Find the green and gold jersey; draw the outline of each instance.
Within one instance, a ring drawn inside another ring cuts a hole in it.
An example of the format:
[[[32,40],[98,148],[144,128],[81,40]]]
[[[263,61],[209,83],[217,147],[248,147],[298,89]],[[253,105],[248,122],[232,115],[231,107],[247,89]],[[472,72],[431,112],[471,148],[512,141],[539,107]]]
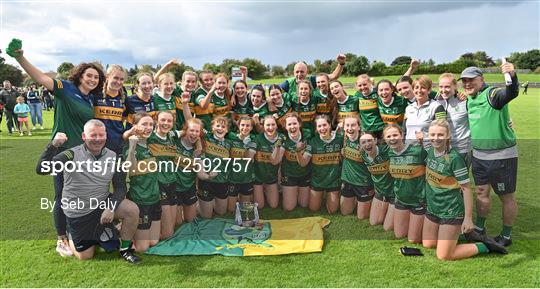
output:
[[[244,184],[253,182],[254,178],[253,161],[249,161],[246,159],[246,153],[250,148],[250,144],[254,149],[253,145],[254,145],[253,141],[256,136],[252,135],[247,136],[248,140],[239,138],[238,134],[234,133],[228,133],[227,138],[231,144],[230,155],[232,163],[229,172],[229,183],[234,184]]]
[[[358,100],[360,120],[361,120],[361,130],[368,132],[376,132],[380,131],[384,128],[384,124],[381,117],[377,103],[378,96],[376,92],[372,91],[369,95],[365,96],[360,92],[356,91],[355,96]]]
[[[316,106],[316,113],[318,114],[322,114],[329,115],[330,113],[331,108],[329,106],[327,102],[328,100],[328,95],[323,94],[320,90],[316,89],[313,92],[313,97],[315,98]]]
[[[343,121],[346,117],[351,116],[358,117],[358,100],[355,96],[351,95],[348,95],[346,99],[342,102],[338,101],[337,99],[338,113],[337,119],[338,123]]]
[[[255,182],[259,183],[270,184],[277,182],[277,177],[279,165],[274,165],[271,163],[272,155],[273,150],[278,140],[282,143],[284,136],[279,132],[275,139],[269,140],[265,134],[261,133],[256,137],[254,141],[255,143],[254,148],[255,152],[254,163],[254,168]]]
[[[95,96],[91,95],[85,95],[70,81],[54,79],[53,84],[53,94],[55,98],[55,103],[54,122],[51,137],[53,139],[57,132],[62,132],[67,135],[68,139],[63,145],[64,147],[69,148],[76,146],[83,143],[81,137],[84,125],[90,119],[94,118],[94,113],[92,100]]]
[[[173,96],[175,101],[176,117],[176,127],[179,131],[180,130],[182,129],[185,122],[185,118],[183,114],[182,96],[181,98],[181,96],[184,91],[181,87],[177,85],[174,92],[173,91]],[[191,115],[193,115],[195,109],[194,94],[195,90],[191,94],[190,100],[188,104],[189,106]]]
[[[379,96],[377,100],[377,103],[380,113],[381,118],[385,125],[388,124],[396,124],[401,126],[403,122],[405,113],[405,109],[408,105],[407,100],[400,96],[394,95],[392,101],[389,105],[385,104]]]
[[[302,129],[310,132],[309,135],[313,135],[314,127],[314,121],[316,114],[316,105],[317,105],[315,97],[311,97],[307,103],[299,102],[298,98],[294,97],[291,103],[292,107],[292,111],[297,112],[302,120]]]
[[[213,134],[206,134],[204,138],[205,140],[205,151],[201,158],[203,160],[203,164],[210,163],[210,170],[207,171],[207,173],[216,172],[217,176],[207,181],[209,182],[216,183],[228,183],[229,172],[231,167],[229,161],[230,161],[230,153],[231,145],[230,141],[226,139],[220,140],[216,139]],[[223,160],[228,158],[229,160]]]
[[[366,152],[362,152],[362,157],[364,161],[371,176],[374,186],[377,195],[387,197],[394,197],[393,184],[394,186],[394,179],[389,171],[390,160],[389,162],[389,149],[387,145],[383,144],[377,146],[377,156],[372,160]]]
[[[321,139],[320,135],[316,135],[309,141],[305,151],[306,154],[311,155],[311,171],[312,169],[311,184],[313,188],[320,189],[336,189],[340,187],[341,163],[340,164],[341,156],[341,151],[343,144],[343,136],[338,134],[332,133],[332,137],[326,141]]]
[[[263,102],[265,103],[258,107],[256,107],[252,105],[253,113],[254,114],[258,114],[260,120],[262,121],[262,120],[266,115],[270,114],[268,107],[268,104],[265,102]]]
[[[208,108],[203,109],[200,105],[200,101],[204,98],[205,98],[208,92],[204,89],[204,88],[200,87],[194,91],[193,95],[193,99],[195,104],[194,108],[194,112],[197,118],[201,119],[204,125],[204,129],[208,131],[211,131],[211,123],[213,111],[213,104],[211,99],[210,102],[207,107]]]
[[[178,169],[176,172],[176,191],[181,192],[185,192],[190,190],[195,184],[197,173],[194,169],[194,155],[195,147],[188,145],[186,146],[181,140],[181,138],[176,138],[176,152],[175,165],[178,164]]]
[[[270,112],[270,114],[277,114],[278,118],[276,120],[277,123],[281,129],[283,129],[285,124],[285,120],[284,117],[287,113],[291,111],[291,97],[288,93],[283,93],[283,101],[281,106],[274,105],[276,106],[277,111],[274,112]]]
[[[159,202],[160,198],[159,185],[158,186],[157,173],[154,169],[156,168],[157,164],[156,159],[152,154],[146,144],[137,144],[135,151],[136,164],[133,171],[130,171],[129,178],[129,190],[127,196],[128,198],[137,204],[142,205],[151,205]],[[128,148],[126,145],[124,155],[127,155]]]
[[[343,158],[342,165],[341,180],[350,184],[363,187],[370,186],[372,185],[371,177],[367,167],[362,158],[362,152],[360,149],[359,137],[354,142],[345,136],[343,151]]]
[[[425,203],[425,164],[426,152],[421,145],[414,145],[406,144],[403,151],[397,153],[392,150],[389,151],[390,167],[390,172],[394,180],[394,190],[396,201],[402,204],[416,207]]]
[[[470,183],[469,178],[468,169],[462,157],[455,150],[451,149],[445,154],[437,156],[435,151],[432,147],[427,150],[426,167],[426,191],[427,211],[434,216],[441,218],[464,218],[464,202],[460,185]]]
[[[282,144],[282,148],[284,152],[281,164],[281,172],[283,176],[290,177],[307,177],[310,172],[310,166],[303,167],[299,165],[296,153],[296,146],[298,142],[306,142],[303,133],[298,141],[292,140],[289,134],[286,139]]]
[[[248,98],[250,97],[248,96],[247,95],[245,102],[241,103],[238,100],[236,103],[233,107],[231,111],[235,113],[235,119],[233,120],[237,121],[242,117],[246,116],[247,117],[252,117],[253,115],[253,108],[251,103]]]
[[[167,134],[165,138],[159,137],[155,131],[154,131],[147,140],[147,145],[153,156],[156,158],[158,166],[157,178],[159,183],[164,184],[170,184],[175,182],[176,178],[174,170],[175,168],[174,158],[176,157],[176,143],[175,141],[178,137],[175,131],[171,131]]]
[[[176,117],[175,101],[175,97],[171,96],[169,100],[167,100],[163,98],[158,94],[160,93],[157,93],[153,95],[154,108],[156,112],[156,120],[157,118],[157,114],[161,111],[167,111],[171,112],[176,122]]]

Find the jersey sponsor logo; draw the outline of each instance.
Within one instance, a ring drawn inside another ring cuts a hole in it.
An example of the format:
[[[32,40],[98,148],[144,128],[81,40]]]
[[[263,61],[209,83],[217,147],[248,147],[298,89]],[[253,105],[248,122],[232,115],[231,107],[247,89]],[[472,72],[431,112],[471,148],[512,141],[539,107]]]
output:
[[[257,162],[266,163],[271,163],[272,155],[272,153],[260,151],[257,151],[255,155],[255,159]]]
[[[376,99],[359,99],[359,110],[367,110],[376,109],[378,108]]]
[[[95,118],[105,120],[107,120],[122,121],[123,117],[124,109],[122,108],[118,108],[106,106],[95,106],[94,108],[94,112]]]
[[[148,147],[152,153],[153,156],[160,157],[175,157],[176,155],[176,146],[172,145],[166,145],[155,143],[151,143],[153,144],[148,144]]]
[[[389,124],[398,124],[402,123],[404,118],[404,114],[400,114],[396,115],[385,114],[381,113],[381,117],[384,123]]]
[[[368,169],[371,174],[376,175],[384,174],[388,172],[389,170],[389,166],[390,162],[389,161],[385,161],[384,163],[379,164],[375,164],[368,166]]]
[[[428,182],[429,185],[436,188],[451,189],[459,189],[460,187],[455,177],[453,176],[445,176],[429,168],[426,171],[426,178]]]
[[[333,152],[335,153],[314,154],[312,157],[312,163],[315,165],[332,165],[339,164],[340,160],[340,153],[338,152]]]
[[[287,150],[286,150],[284,154],[285,157],[287,161],[292,162],[297,162],[297,157],[295,152],[291,152]]]
[[[312,111],[306,111],[300,112],[300,116],[302,121],[305,122],[311,122],[313,120],[316,113],[314,110]]]
[[[339,112],[338,113],[338,122],[340,122],[344,119],[349,116],[358,117],[358,112],[352,111],[341,111]]]
[[[206,153],[212,156],[218,157],[221,158],[229,158],[230,156],[229,149],[218,144],[208,141],[206,141]]]
[[[213,112],[215,116],[226,116],[230,113],[229,106],[216,106],[215,104],[214,109],[214,111]]]
[[[393,177],[397,179],[411,179],[421,177],[425,174],[425,166],[423,165],[399,165],[391,164],[390,167],[390,172]]]
[[[361,156],[361,152],[357,149],[353,148],[349,146],[346,146],[344,149],[344,156],[345,158],[362,164],[363,160]]]
[[[326,102],[322,103],[318,103],[316,106],[316,112],[319,114],[326,114],[330,112],[330,108],[327,106]]]
[[[233,147],[230,151],[230,157],[233,158],[244,158],[244,156],[246,151],[247,150],[243,148]]]

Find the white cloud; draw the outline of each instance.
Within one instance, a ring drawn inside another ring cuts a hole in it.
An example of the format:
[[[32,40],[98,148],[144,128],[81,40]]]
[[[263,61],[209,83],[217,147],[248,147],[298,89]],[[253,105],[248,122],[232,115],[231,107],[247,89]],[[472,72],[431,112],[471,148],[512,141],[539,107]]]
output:
[[[0,46],[5,48],[13,36],[23,40],[26,55],[34,64],[45,70],[55,70],[60,63],[66,61],[77,63],[90,60],[101,60],[105,63],[117,63],[125,65],[162,63],[175,56],[187,64],[199,68],[206,62],[220,63],[222,59],[252,57],[260,59],[266,64],[286,64],[295,60],[332,59],[339,52],[351,52],[389,63],[397,56],[410,55],[424,59],[432,58],[439,63],[453,60],[461,54],[469,51],[484,50],[493,57],[500,57],[514,51],[523,51],[539,47],[539,2],[503,3],[474,2],[470,3],[390,1],[386,3],[362,2],[353,3],[311,2],[246,3],[188,2],[184,3],[128,1],[114,2],[54,2],[4,2]],[[6,57],[9,62],[14,63],[10,57]]]

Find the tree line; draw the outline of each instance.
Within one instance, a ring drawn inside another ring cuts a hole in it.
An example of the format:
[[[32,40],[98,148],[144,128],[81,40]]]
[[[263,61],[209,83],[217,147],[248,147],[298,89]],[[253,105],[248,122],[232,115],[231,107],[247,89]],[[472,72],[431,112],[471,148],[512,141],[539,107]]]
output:
[[[246,66],[248,70],[248,77],[255,80],[269,78],[293,76],[294,61],[285,66],[277,65],[265,65],[260,60],[253,58],[236,59],[226,58],[220,64],[210,63],[205,63],[201,70],[207,70],[217,73],[221,72],[230,74],[232,67]],[[395,75],[402,75],[407,69],[412,58],[411,56],[398,56],[388,65],[382,61],[374,60],[370,61],[366,56],[346,53],[347,60],[342,75],[347,76],[355,76],[366,73],[372,76]],[[496,67],[500,65],[500,59],[493,59],[484,51],[478,51],[463,54],[453,62],[437,64],[432,59],[422,60],[415,74],[440,74],[445,72],[460,73],[465,67],[474,66],[482,68]],[[534,49],[524,52],[514,52],[507,56],[507,60],[515,64],[517,69],[528,69],[535,73],[540,73],[540,49]],[[25,85],[21,69],[5,63],[5,59],[0,56],[0,80],[9,80],[16,86]],[[307,63],[310,73],[331,73],[337,64],[335,59],[322,60],[316,59],[311,63]],[[136,65],[127,69],[128,77],[127,82],[132,83],[136,74],[140,72],[155,72],[161,68],[159,64],[154,66],[148,64]],[[74,64],[67,62],[63,62],[57,67],[58,78],[66,79]],[[200,71],[183,63],[174,67],[170,71],[175,75],[176,79],[180,79],[183,72],[187,70]]]

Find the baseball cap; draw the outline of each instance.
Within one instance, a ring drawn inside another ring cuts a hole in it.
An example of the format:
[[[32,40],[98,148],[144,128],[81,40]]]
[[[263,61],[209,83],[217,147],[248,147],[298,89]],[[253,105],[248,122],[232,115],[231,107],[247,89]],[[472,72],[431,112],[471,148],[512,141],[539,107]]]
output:
[[[479,76],[483,76],[483,74],[481,70],[477,67],[468,67],[463,70],[459,79],[457,80],[460,80],[464,78],[474,78]]]

